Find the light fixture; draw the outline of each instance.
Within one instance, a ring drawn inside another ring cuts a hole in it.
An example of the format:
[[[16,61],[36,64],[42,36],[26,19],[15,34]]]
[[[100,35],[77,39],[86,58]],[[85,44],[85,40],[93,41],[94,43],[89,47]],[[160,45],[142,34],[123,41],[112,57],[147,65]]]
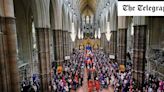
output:
[[[133,28],[134,24],[132,22],[131,24],[131,34],[133,37],[134,33],[134,26]]]
[[[68,6],[71,7],[71,3],[69,2],[68,1]]]
[[[106,36],[107,41],[110,41],[111,35],[111,34],[112,33],[108,32],[107,31]]]
[[[85,38],[84,37],[83,31],[81,34],[81,39]]]
[[[76,36],[76,34],[72,33],[71,34],[71,38],[73,42],[75,42]]]
[[[74,14],[74,18],[76,16],[75,12]]]
[[[100,40],[101,36],[101,31],[99,27],[98,32],[98,37]]]
[[[105,5],[109,6],[110,4],[110,2],[106,2],[108,3]]]
[[[107,41],[110,41],[111,36],[110,29],[110,24],[111,23],[107,22],[107,26],[106,30],[107,28],[106,33],[106,37]]]
[[[34,43],[33,48],[36,49],[36,44],[35,45]]]
[[[72,31],[71,29],[72,33],[71,31],[71,38],[73,42],[74,42],[76,38],[75,27],[74,26],[74,22],[72,22],[71,27]]]
[[[97,36],[97,31],[95,31],[95,36],[94,34],[96,40]]]

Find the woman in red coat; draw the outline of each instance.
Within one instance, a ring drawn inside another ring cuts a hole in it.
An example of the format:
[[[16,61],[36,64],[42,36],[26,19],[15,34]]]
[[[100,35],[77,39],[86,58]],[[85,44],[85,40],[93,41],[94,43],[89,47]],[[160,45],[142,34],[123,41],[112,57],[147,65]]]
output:
[[[93,81],[89,80],[88,85],[88,92],[92,92],[93,90]]]
[[[100,83],[97,79],[95,82],[96,91],[99,92],[100,88]]]

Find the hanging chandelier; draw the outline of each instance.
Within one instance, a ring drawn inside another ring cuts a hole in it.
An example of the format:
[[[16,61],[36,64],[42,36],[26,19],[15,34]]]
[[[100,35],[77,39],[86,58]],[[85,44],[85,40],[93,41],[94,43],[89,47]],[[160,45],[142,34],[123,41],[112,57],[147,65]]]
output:
[[[71,38],[73,42],[74,42],[76,38],[75,27],[74,22],[72,22],[71,27],[72,31],[71,29]]]
[[[78,38],[81,39],[81,31],[79,27],[78,34]]]
[[[97,31],[95,31],[95,36],[94,34],[96,40],[97,36]]]
[[[98,37],[100,40],[101,36],[101,31],[99,27],[98,32]]]
[[[107,28],[106,33],[106,37],[107,41],[110,41],[111,35],[110,28],[110,24],[111,23],[107,22],[107,26],[106,30]]]

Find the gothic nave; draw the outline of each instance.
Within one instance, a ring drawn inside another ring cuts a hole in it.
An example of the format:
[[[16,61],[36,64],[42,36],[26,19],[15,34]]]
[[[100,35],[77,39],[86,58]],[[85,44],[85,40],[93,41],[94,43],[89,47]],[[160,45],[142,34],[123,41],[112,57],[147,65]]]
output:
[[[163,92],[164,90],[164,17],[160,16],[118,16],[117,9],[117,0],[0,0],[0,92]]]

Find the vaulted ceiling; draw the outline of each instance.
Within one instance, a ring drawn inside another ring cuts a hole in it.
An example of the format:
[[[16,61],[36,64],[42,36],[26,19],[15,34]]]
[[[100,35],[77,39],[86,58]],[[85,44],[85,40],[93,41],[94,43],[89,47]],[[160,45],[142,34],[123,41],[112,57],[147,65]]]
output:
[[[80,2],[80,11],[82,15],[89,16],[94,14],[96,10],[97,2],[97,0],[79,0]]]

